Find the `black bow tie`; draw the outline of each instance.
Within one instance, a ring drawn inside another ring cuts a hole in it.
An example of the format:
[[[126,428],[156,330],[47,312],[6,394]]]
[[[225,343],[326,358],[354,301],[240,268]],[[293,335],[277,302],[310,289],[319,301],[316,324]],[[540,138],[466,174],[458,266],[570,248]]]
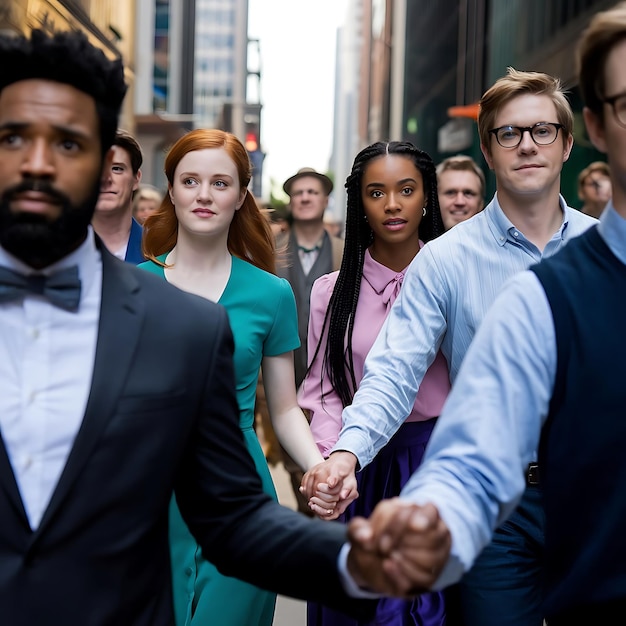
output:
[[[0,267],[0,302],[5,302],[17,299],[29,293],[42,295],[55,305],[69,311],[76,311],[79,305],[81,285],[77,266],[72,266],[49,276],[35,274],[26,276],[4,267]]]

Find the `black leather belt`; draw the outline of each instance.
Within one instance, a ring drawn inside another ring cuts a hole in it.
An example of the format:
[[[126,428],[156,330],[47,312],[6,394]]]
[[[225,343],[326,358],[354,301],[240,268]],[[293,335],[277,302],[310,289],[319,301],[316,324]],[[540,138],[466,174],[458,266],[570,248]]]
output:
[[[526,481],[527,485],[532,486],[540,485],[539,467],[538,463],[529,463],[526,474]]]

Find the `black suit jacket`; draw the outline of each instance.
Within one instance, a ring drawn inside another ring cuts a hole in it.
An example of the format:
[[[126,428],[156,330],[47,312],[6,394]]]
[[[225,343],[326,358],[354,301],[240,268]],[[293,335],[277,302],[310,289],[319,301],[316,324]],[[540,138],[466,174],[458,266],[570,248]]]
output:
[[[264,492],[239,428],[232,362],[233,340],[224,308],[179,290],[159,278],[116,259],[102,248],[103,270],[102,304],[92,385],[84,418],[53,496],[36,532],[30,529],[4,443],[0,441],[0,623],[10,626],[132,626],[169,626],[173,623],[167,527],[169,501],[174,488],[182,514],[209,559],[226,573],[285,595],[313,599],[353,612],[369,614],[372,603],[346,599],[337,574],[337,556],[345,537],[344,525],[311,520],[275,503]]]

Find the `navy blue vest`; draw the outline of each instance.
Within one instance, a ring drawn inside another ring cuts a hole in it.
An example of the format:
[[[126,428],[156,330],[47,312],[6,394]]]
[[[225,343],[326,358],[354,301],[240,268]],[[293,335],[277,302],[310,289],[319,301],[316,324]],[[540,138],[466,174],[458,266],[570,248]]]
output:
[[[555,322],[557,353],[556,379],[548,418],[542,432],[539,459],[546,517],[545,555],[546,559],[546,616],[554,615],[575,607],[626,598],[626,267],[613,254],[600,236],[595,226],[574,239],[559,253],[530,269],[536,273],[546,292]]]

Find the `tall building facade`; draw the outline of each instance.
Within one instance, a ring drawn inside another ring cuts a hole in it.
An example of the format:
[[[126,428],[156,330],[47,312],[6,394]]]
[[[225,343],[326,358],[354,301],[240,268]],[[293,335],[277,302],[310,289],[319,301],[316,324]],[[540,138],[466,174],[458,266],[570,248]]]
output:
[[[0,0],[0,32],[28,33],[33,29],[42,29],[50,32],[60,30],[78,30],[84,32],[92,43],[101,48],[109,58],[123,58],[126,70],[126,81],[129,87],[120,122],[132,132],[134,128],[134,119],[132,102],[135,80],[134,53],[135,8],[133,2],[120,2],[116,0],[27,0]]]
[[[248,0],[137,0],[138,14],[136,40],[136,51],[138,62],[138,79],[135,102],[140,141],[145,155],[144,180],[164,189],[167,185],[163,173],[163,163],[168,147],[185,132],[197,127],[220,128],[233,132],[244,142],[247,128],[246,117],[250,116],[246,92],[248,73]],[[260,125],[260,107],[257,121]]]
[[[351,0],[362,16],[359,65],[354,71],[359,75],[359,103],[352,105],[352,113],[357,116],[359,148],[379,139],[402,139],[411,141],[429,153],[436,162],[455,153],[469,154],[485,167],[490,194],[495,185],[481,154],[475,118],[476,104],[484,91],[511,66],[521,70],[546,72],[559,77],[566,87],[575,114],[574,149],[563,170],[562,193],[571,205],[578,206],[576,179],[579,171],[591,161],[604,158],[593,147],[586,136],[582,119],[582,103],[576,85],[574,53],[579,36],[593,14],[616,4],[617,0],[511,0],[504,2],[489,0]],[[340,134],[335,140],[334,153],[340,154],[339,144],[345,144],[345,137]],[[346,99],[340,90],[336,96],[338,103]],[[341,165],[334,162],[338,174]]]

